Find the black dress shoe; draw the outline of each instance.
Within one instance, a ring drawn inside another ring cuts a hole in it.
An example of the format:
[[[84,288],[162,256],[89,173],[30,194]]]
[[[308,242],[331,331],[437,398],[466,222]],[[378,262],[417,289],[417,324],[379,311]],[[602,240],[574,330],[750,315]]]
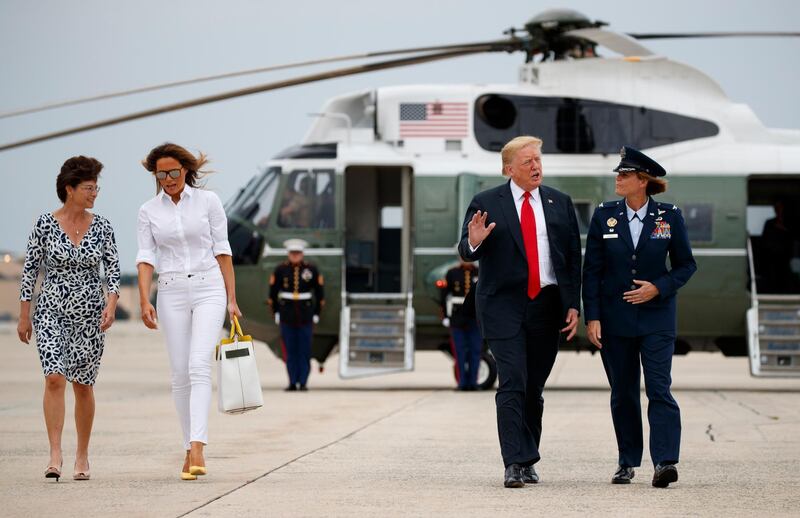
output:
[[[300,385],[299,388],[300,391],[308,391],[308,389],[306,385]]]
[[[671,483],[677,482],[678,478],[678,472],[676,466],[670,464],[664,465],[658,464],[655,468],[652,484],[654,487],[661,488],[666,488]]]
[[[512,464],[505,468],[505,475],[504,486],[507,488],[522,488],[525,484],[523,480],[522,473],[523,468],[518,464]]]
[[[297,389],[297,388],[294,384],[290,384],[283,390],[286,391],[296,391]]]
[[[612,484],[630,484],[635,475],[633,467],[627,467],[619,466],[612,478]]]
[[[539,482],[539,477],[535,470],[534,465],[522,467],[522,476],[524,483],[529,484],[534,484]]]

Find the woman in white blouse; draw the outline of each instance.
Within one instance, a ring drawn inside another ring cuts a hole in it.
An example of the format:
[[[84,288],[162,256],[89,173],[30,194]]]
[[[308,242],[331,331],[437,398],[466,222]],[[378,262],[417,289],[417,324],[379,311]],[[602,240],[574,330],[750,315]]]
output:
[[[167,143],[153,149],[142,164],[155,176],[157,195],[140,206],[137,226],[138,252],[136,257],[142,321],[149,329],[156,329],[160,320],[166,339],[172,375],[172,390],[183,433],[183,446],[186,452],[181,475],[182,480],[193,480],[206,473],[203,451],[208,435],[207,427],[211,393],[211,374],[213,350],[218,340],[227,308],[228,317],[242,316],[236,302],[231,250],[227,236],[227,222],[221,201],[215,193],[197,188],[201,167],[208,161],[202,153],[197,157],[177,144]],[[154,268],[158,274],[157,309],[148,301]]]

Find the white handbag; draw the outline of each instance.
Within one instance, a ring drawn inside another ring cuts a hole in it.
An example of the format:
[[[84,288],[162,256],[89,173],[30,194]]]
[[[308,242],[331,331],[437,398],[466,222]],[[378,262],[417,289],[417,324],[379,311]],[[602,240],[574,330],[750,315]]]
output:
[[[259,375],[255,358],[252,338],[242,332],[238,319],[234,316],[231,326],[230,338],[222,339],[218,345],[215,356],[218,368],[218,408],[220,412],[233,414],[241,413],[261,407],[263,403],[263,398]]]

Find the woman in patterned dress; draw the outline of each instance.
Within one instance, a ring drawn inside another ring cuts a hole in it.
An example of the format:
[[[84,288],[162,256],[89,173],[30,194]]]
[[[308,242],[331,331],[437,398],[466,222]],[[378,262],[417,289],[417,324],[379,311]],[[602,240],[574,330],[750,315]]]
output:
[[[156,329],[160,321],[165,337],[172,375],[172,393],[181,426],[185,453],[181,479],[192,480],[206,473],[203,450],[208,441],[208,416],[211,399],[211,369],[214,346],[218,342],[225,316],[241,316],[236,300],[232,256],[227,234],[227,220],[221,201],[215,193],[197,187],[206,159],[202,153],[198,158],[177,144],[167,143],[153,149],[142,163],[153,174],[158,194],[140,207],[137,226],[138,253],[136,258],[142,320],[148,328]],[[149,301],[153,271],[158,273],[157,311]]]
[[[77,442],[73,479],[88,480],[90,476],[88,450],[95,409],[93,386],[97,376],[103,349],[105,332],[113,323],[119,294],[120,274],[117,250],[113,230],[108,220],[90,212],[98,193],[97,180],[103,165],[94,158],[79,156],[66,160],[56,180],[56,192],[64,206],[51,213],[43,213],[37,220],[29,238],[21,283],[20,308],[18,334],[21,341],[28,344],[34,331],[45,380],[43,407],[50,447],[50,458],[45,477],[59,479],[63,462],[61,439],[65,415],[65,390],[67,381],[72,383],[75,399],[75,415]],[[35,283],[43,264],[44,278],[31,322],[30,313]],[[104,294],[100,274],[101,262],[104,268],[109,295]]]

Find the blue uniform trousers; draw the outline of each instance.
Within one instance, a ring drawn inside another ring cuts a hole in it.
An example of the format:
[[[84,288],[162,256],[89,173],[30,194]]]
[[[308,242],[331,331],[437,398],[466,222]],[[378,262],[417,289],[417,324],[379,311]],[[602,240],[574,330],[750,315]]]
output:
[[[495,397],[497,416],[498,432],[503,460],[506,467],[512,464],[530,465],[540,460],[539,446],[542,432],[543,400],[543,390],[556,358],[563,320],[561,316],[561,302],[557,287],[549,286],[542,289],[537,298],[528,302],[525,317],[517,334],[509,339],[489,339],[489,346],[498,366],[499,387]]]
[[[611,388],[611,410],[619,451],[619,465],[629,467],[640,467],[643,450],[643,436],[640,397],[640,361],[644,374],[646,394],[648,398],[648,420],[650,427],[650,454],[653,465],[678,463],[681,431],[680,410],[670,391],[671,379],[671,365],[674,349],[675,335],[669,331],[636,337],[624,337],[603,335],[601,354],[604,366]]]
[[[302,386],[306,385],[310,371],[311,344],[312,332],[312,324],[311,323],[301,326],[294,326],[286,324],[280,324],[285,353],[285,357],[290,386],[298,384]]]
[[[455,354],[458,370],[458,388],[476,387],[482,349],[482,339],[480,331],[478,327],[477,321],[474,320],[465,327],[451,327],[451,334],[455,349]]]

